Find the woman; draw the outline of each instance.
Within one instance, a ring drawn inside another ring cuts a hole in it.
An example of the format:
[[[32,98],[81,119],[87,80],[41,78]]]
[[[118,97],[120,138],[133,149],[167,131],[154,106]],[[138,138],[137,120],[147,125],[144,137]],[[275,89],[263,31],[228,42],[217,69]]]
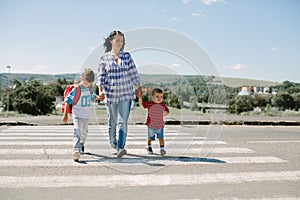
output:
[[[108,133],[111,147],[117,150],[117,157],[120,158],[127,153],[125,147],[127,132],[127,125],[132,101],[135,97],[134,87],[137,87],[136,94],[139,96],[143,93],[140,84],[140,77],[130,53],[123,51],[125,44],[124,34],[119,31],[114,31],[105,39],[104,46],[105,53],[101,56],[98,71],[98,80],[97,84],[99,88],[99,96],[105,96],[105,101],[108,117]],[[116,138],[116,127],[118,123],[118,141]]]

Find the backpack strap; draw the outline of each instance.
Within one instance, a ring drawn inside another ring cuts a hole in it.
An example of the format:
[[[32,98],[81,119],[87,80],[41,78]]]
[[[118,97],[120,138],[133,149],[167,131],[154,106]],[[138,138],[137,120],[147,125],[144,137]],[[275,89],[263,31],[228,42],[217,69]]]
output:
[[[78,102],[81,94],[81,90],[80,85],[76,85],[75,88],[76,88],[76,92],[73,100],[73,105],[76,105]],[[91,96],[93,94],[92,85],[92,83],[89,87],[90,92]]]
[[[75,86],[76,90],[75,95],[73,101],[73,103],[71,104],[76,105],[78,103],[81,93],[80,85],[77,85]]]
[[[91,96],[93,94],[92,83],[89,87],[90,92]]]

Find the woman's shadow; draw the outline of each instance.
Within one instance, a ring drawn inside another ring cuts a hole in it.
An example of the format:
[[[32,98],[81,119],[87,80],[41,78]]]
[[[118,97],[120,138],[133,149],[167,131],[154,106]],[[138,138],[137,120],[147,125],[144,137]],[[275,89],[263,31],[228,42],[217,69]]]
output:
[[[222,164],[226,163],[225,161],[218,159],[202,157],[198,157],[178,156],[160,156],[159,154],[145,155],[141,155],[128,153],[126,158],[121,158],[121,159],[114,157],[88,152],[83,154],[85,155],[89,155],[97,158],[96,159],[82,160],[81,160],[77,162],[81,164],[96,163],[132,163],[132,164],[136,163],[140,163],[151,166],[164,166],[166,165],[158,162],[161,161],[166,161],[164,160],[171,161],[182,162],[186,163],[193,162],[217,164]]]

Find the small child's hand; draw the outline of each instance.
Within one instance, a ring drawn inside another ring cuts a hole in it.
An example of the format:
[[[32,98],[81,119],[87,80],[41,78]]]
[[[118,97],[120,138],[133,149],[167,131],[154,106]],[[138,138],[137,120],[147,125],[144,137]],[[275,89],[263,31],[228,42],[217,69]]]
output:
[[[64,115],[62,119],[62,120],[66,125],[68,122],[68,116],[66,115]]]
[[[139,88],[135,90],[135,93],[138,98],[142,97],[143,96],[143,92],[141,87],[139,87]]]
[[[165,116],[169,114],[169,111],[164,111],[163,114]]]
[[[97,95],[96,98],[96,100],[104,100],[105,98],[105,96],[103,92],[101,95]]]

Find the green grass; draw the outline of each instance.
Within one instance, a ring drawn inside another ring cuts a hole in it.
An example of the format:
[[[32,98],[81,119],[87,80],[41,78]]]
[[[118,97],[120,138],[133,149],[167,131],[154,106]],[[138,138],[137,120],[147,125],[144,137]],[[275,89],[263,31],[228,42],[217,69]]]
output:
[[[22,117],[31,116],[27,114],[21,114],[14,111],[8,111],[10,112],[3,111],[5,112],[0,112],[0,117]]]

